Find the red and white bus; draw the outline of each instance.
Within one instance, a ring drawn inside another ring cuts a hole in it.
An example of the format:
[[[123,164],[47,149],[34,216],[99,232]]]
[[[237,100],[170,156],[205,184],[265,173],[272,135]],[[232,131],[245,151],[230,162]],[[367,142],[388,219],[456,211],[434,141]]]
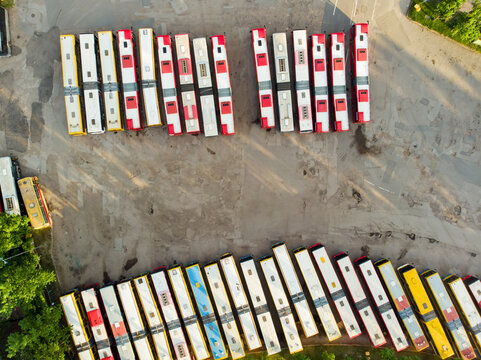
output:
[[[374,313],[367,298],[349,257],[346,253],[341,253],[334,256],[334,258],[342,274],[358,313],[362,320],[374,347],[378,347],[384,345],[386,341],[382,331],[377,321]]]
[[[134,52],[133,35],[131,30],[118,30],[118,44],[120,59],[120,64],[122,79],[126,123],[129,130],[141,130],[142,128],[139,107],[139,100],[137,86],[137,82],[135,60]]]
[[[478,306],[478,310],[481,310],[481,281],[477,278],[473,276],[468,276],[464,278],[463,279],[463,280],[465,284],[469,289],[474,299]]]
[[[366,23],[354,24],[351,30],[351,61],[352,71],[353,111],[354,109],[353,118],[354,122],[359,123],[366,123],[370,121],[369,80],[369,74],[368,67],[369,63],[368,56],[368,24]]]
[[[215,67],[216,80],[220,112],[221,130],[223,135],[231,135],[235,134],[232,94],[229,69],[225,43],[225,36],[221,35],[216,35],[211,38],[213,55]]]
[[[329,106],[328,83],[327,70],[326,47],[325,34],[315,34],[311,36],[312,42],[312,55],[313,77],[313,81],[315,101],[315,131],[318,133],[325,133],[330,131],[329,120]]]
[[[313,130],[311,99],[310,91],[309,72],[308,48],[307,39],[307,34],[306,30],[294,30],[293,33],[294,53],[295,75],[297,100],[298,112],[299,132],[304,133],[312,132]]]
[[[273,97],[271,76],[267,43],[266,32],[264,28],[252,29],[252,37],[254,57],[258,87],[258,94],[260,103],[261,123],[261,127],[267,129],[273,128],[275,125],[275,119],[273,103]]]
[[[345,61],[345,38],[344,33],[334,33],[329,36],[331,41],[330,48],[331,74],[332,99],[334,110],[334,129],[336,132],[347,131],[349,130],[349,125],[347,105],[346,84]]]
[[[173,136],[182,135],[182,130],[180,118],[175,76],[172,52],[171,37],[168,35],[157,36],[158,50],[158,55],[163,97],[164,107],[166,115],[166,120],[168,128],[168,133]]]
[[[196,134],[200,133],[200,125],[198,115],[198,111],[194,83],[194,79],[192,67],[192,60],[190,50],[190,42],[188,34],[175,34],[175,40],[180,87],[185,125],[187,134]]]

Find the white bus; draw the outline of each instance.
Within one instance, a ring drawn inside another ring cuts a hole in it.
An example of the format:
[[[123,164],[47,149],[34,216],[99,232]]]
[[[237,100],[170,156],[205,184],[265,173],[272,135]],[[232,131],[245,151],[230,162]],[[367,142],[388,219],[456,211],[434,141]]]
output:
[[[161,118],[158,101],[156,71],[154,57],[154,39],[153,30],[150,28],[141,28],[139,31],[140,65],[141,83],[146,123],[148,127],[161,125]]]
[[[456,351],[456,354],[461,358],[465,360],[470,360],[476,357],[475,352],[471,344],[467,333],[443,283],[439,273],[433,270],[427,270],[421,274],[422,279],[424,280],[431,295],[434,299],[434,303],[439,313],[441,314],[446,326],[445,326],[450,336],[451,343]]]
[[[475,346],[476,349],[479,353],[481,349],[481,317],[472,299],[471,298],[467,289],[461,278],[454,275],[450,275],[443,279],[452,296],[460,311],[462,317],[469,331],[472,342]]]
[[[387,329],[393,345],[398,352],[410,347],[406,337],[391,305],[388,297],[377,274],[372,261],[364,256],[355,261],[360,270],[361,273],[373,299],[380,315]]]
[[[217,120],[213,90],[207,43],[206,37],[193,39],[193,46],[199,91],[204,133],[206,137],[218,136]]]
[[[92,344],[89,331],[87,329],[87,324],[84,318],[84,316],[77,298],[79,296],[76,290],[60,297],[60,300],[67,323],[70,328],[71,335],[80,360],[95,360],[94,351]]]
[[[380,273],[384,283],[400,317],[416,350],[421,351],[429,346],[426,338],[415,315],[407,297],[404,291],[394,268],[389,260],[383,259],[379,259],[375,264]]]
[[[179,76],[180,89],[182,101],[182,106],[186,130],[187,134],[196,134],[200,133],[200,128],[194,83],[195,83],[193,75],[192,62],[190,51],[190,42],[188,34],[176,34],[175,39],[177,61]]]
[[[295,257],[310,293],[312,300],[320,318],[326,334],[330,342],[331,341],[336,340],[342,336],[333,313],[330,307],[313,263],[310,257],[308,250],[302,247],[294,250]]]
[[[173,62],[171,39],[172,38],[168,35],[157,36],[158,50],[158,56],[162,89],[164,108],[166,115],[166,120],[168,128],[168,132],[170,136],[182,135],[182,130],[179,112],[179,108],[175,77],[175,72]]]
[[[312,42],[312,55],[313,77],[313,81],[315,101],[315,131],[318,133],[325,133],[330,131],[329,106],[328,81],[327,72],[326,43],[324,34],[315,34],[311,36]]]
[[[168,273],[177,303],[180,310],[183,321],[197,360],[202,360],[210,357],[200,326],[197,316],[194,310],[192,302],[183,275],[181,266],[178,265],[168,270]]]
[[[267,302],[256,268],[255,263],[252,256],[247,256],[240,259],[240,264],[247,286],[257,319],[261,330],[268,355],[272,355],[281,351],[281,347],[278,339],[270,311],[268,307]]]
[[[102,75],[103,93],[104,106],[105,110],[106,127],[108,131],[124,131],[121,116],[121,111],[119,99],[119,86],[117,74],[116,59],[113,43],[114,39],[112,31],[102,31],[98,33],[100,61]]]
[[[385,344],[386,340],[380,327],[377,321],[374,313],[366,296],[350,259],[346,253],[341,253],[334,256],[334,258],[340,270],[358,312],[362,320],[374,347],[378,347]]]
[[[307,34],[306,30],[294,30],[293,33],[294,55],[295,63],[295,72],[296,88],[298,112],[299,132],[304,133],[313,132],[313,127],[310,88],[309,75],[309,66]]]
[[[252,36],[254,58],[256,69],[256,74],[258,86],[258,94],[260,105],[260,113],[261,117],[260,122],[262,128],[269,129],[275,127],[275,117],[273,103],[273,96],[269,58],[267,45],[266,30],[263,28],[259,28],[251,30]]]
[[[347,298],[327,252],[324,246],[320,244],[317,244],[310,247],[310,249],[319,269],[333,301],[340,316],[344,326],[350,339],[354,338],[362,334],[357,321]]]
[[[368,23],[359,23],[352,26],[351,31],[351,47],[352,89],[353,93],[352,100],[354,104],[353,120],[357,123],[365,123],[370,122],[371,118],[370,116],[369,85],[369,71],[368,48]]]
[[[284,243],[278,243],[272,246],[272,249],[280,269],[285,283],[303,329],[304,334],[307,338],[318,334],[318,329],[316,325],[300,283],[298,278],[290,256],[286,246]]]
[[[97,297],[96,292],[94,288],[91,288],[81,291],[81,296],[87,316],[97,347],[98,354],[101,360],[112,360],[114,359],[111,348],[109,338]]]
[[[170,360],[172,357],[165,328],[151,289],[147,275],[137,277],[133,280],[148,326],[152,335],[154,346],[159,360]]]
[[[241,337],[238,330],[237,324],[234,317],[224,284],[222,280],[218,264],[215,261],[204,266],[204,270],[213,296],[215,305],[220,318],[220,321],[233,359],[238,359],[244,357],[245,353]]]
[[[60,38],[61,52],[63,81],[67,123],[68,131],[69,135],[84,135],[86,134],[81,107],[81,91],[78,77],[76,47],[76,40],[74,35],[61,35]]]
[[[274,56],[276,75],[277,95],[279,115],[280,131],[283,132],[287,132],[294,131],[294,124],[292,100],[291,89],[290,71],[289,66],[288,51],[286,33],[274,33],[272,36],[274,51]]]
[[[330,35],[331,41],[330,55],[331,67],[331,75],[332,95],[334,110],[334,129],[336,132],[347,131],[349,130],[349,125],[347,105],[346,84],[345,61],[344,51],[345,48],[344,33],[334,33]]]
[[[79,37],[80,53],[82,76],[82,80],[87,131],[90,134],[99,134],[104,133],[105,129],[104,130],[103,118],[101,108],[101,100],[99,83],[97,66],[96,47],[96,43],[94,34],[80,34]]]
[[[220,113],[221,131],[223,135],[234,135],[235,133],[232,92],[229,67],[225,43],[225,35],[218,35],[211,38],[214,63],[216,77],[216,81]]]
[[[134,293],[130,281],[126,281],[117,284],[117,289],[124,313],[128,323],[131,336],[138,356],[140,360],[151,360],[155,359],[150,346],[148,337]]]
[[[463,279],[464,283],[466,284],[470,291],[478,307],[478,310],[481,310],[481,281],[477,278],[473,276],[468,276],[464,278]]]
[[[113,336],[115,340],[118,352],[121,360],[135,360],[135,356],[122,312],[119,305],[113,284],[108,286],[101,288],[99,292],[103,303]]]
[[[289,350],[291,354],[299,352],[303,350],[302,342],[301,342],[293,314],[286,295],[279,275],[276,268],[274,260],[271,256],[267,256],[260,259],[260,264],[262,269],[278,314],[282,328]]]
[[[18,195],[17,193],[16,180],[14,176],[14,168],[11,157],[0,157],[0,193],[3,199],[0,209],[9,215],[21,215]]]
[[[241,324],[247,343],[249,350],[253,350],[262,346],[252,314],[251,309],[242,284],[234,258],[229,252],[221,257],[220,262],[222,268],[238,315],[240,320]]]
[[[140,113],[136,70],[134,50],[133,35],[131,30],[118,30],[118,44],[120,59],[120,64],[122,79],[124,106],[127,129],[130,130],[141,130],[142,128]]]
[[[166,323],[175,353],[177,360],[191,360],[191,356],[178,315],[172,295],[169,288],[165,271],[164,269],[151,273],[152,282]]]

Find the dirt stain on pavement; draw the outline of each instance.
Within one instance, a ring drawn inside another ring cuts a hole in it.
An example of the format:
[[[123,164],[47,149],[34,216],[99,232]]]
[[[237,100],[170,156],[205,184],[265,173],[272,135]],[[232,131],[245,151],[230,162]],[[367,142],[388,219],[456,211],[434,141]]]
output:
[[[138,261],[138,260],[136,257],[128,260],[127,261],[124,267],[124,270],[127,271],[133,267]]]

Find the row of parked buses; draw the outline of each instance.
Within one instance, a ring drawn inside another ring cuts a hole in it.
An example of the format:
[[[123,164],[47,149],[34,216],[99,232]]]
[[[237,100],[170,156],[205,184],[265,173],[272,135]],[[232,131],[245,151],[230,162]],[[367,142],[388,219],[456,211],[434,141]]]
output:
[[[294,61],[294,77],[297,108],[295,112],[291,92],[292,83],[289,64],[289,54],[286,33],[273,33],[272,38],[275,67],[275,80],[277,91],[278,115],[277,115],[280,131],[285,132],[294,131],[294,117],[296,115],[299,133],[325,133],[333,130],[338,132],[349,130],[349,121],[347,103],[345,46],[345,33],[332,33],[328,38],[323,34],[315,34],[311,36],[310,49],[306,30],[294,30],[292,34]],[[351,66],[353,117],[354,122],[359,124],[370,122],[369,82],[368,65],[368,23],[354,24],[351,30]],[[264,28],[252,29],[252,39],[258,86],[261,127],[267,129],[275,127],[277,122],[274,108],[273,91],[266,32]]]
[[[388,259],[380,259],[374,262],[364,255],[353,262],[347,253],[339,253],[331,258],[322,244],[297,248],[291,254],[284,243],[277,243],[272,246],[273,255],[260,257],[258,267],[252,255],[240,258],[239,265],[230,253],[202,266],[197,262],[184,267],[178,264],[168,268],[159,268],[150,273],[99,288],[89,287],[82,291],[74,290],[60,298],[80,359],[113,359],[170,360],[243,358],[248,351],[265,347],[268,355],[279,353],[284,340],[291,354],[303,350],[302,337],[309,338],[319,333],[322,326],[329,342],[341,338],[344,331],[350,339],[367,334],[374,348],[389,344],[398,352],[412,346],[417,352],[432,347],[441,360],[455,355],[461,359],[468,360],[481,355],[481,317],[480,313],[481,281],[471,276],[463,279],[451,274],[443,279],[434,269],[420,273],[411,265],[405,264],[396,269]],[[282,329],[283,339],[277,334],[274,322],[276,316]],[[273,300],[275,312],[268,308],[268,296]],[[266,289],[262,286],[260,272],[267,284]]]
[[[64,35],[60,36],[64,91],[68,131],[70,135],[98,134],[107,131],[124,131],[124,119],[127,130],[141,130],[145,125],[149,127],[162,125],[159,101],[157,73],[161,74],[160,79],[165,116],[169,135],[180,135],[184,132],[181,122],[181,116],[184,120],[184,128],[187,134],[198,134],[202,131],[199,119],[202,118],[204,136],[218,136],[218,118],[222,135],[231,135],[235,133],[231,84],[224,35],[212,36],[210,51],[205,37],[193,39],[193,57],[188,33],[174,36],[176,46],[172,47],[172,38],[168,34],[155,37],[152,28],[143,28],[138,30],[138,54],[135,49],[134,34],[132,30],[118,30],[116,37],[112,31],[101,31],[96,34]],[[215,83],[211,75],[211,59],[214,63]],[[178,78],[181,104],[178,100],[176,74]],[[215,92],[217,99],[219,111],[216,110]],[[197,95],[200,100],[200,111],[197,103]],[[174,61],[174,48],[177,56]],[[196,77],[193,68],[195,63]],[[80,62],[76,59],[80,54]],[[216,84],[216,92],[212,87]],[[77,71],[80,64],[81,71]]]
[[[50,227],[52,223],[43,193],[40,188],[37,177],[26,177],[22,178],[19,168],[18,163],[10,157],[0,157],[0,197],[2,201],[0,201],[0,212],[4,212],[9,215],[20,215],[25,211],[30,218],[31,226],[35,229],[40,229]],[[19,191],[24,204],[23,208],[18,193]]]

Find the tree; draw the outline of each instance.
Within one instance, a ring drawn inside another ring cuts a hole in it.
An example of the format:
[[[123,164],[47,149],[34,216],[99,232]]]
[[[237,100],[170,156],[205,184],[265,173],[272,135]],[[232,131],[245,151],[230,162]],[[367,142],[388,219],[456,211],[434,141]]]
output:
[[[8,9],[12,8],[15,4],[15,0],[0,0],[0,6],[5,8]]]
[[[447,19],[451,17],[458,11],[461,6],[465,1],[466,0],[440,0],[437,4],[435,10],[439,17],[443,19]]]
[[[395,351],[391,348],[385,348],[380,351],[380,359],[383,360],[395,360],[396,358]]]
[[[43,305],[40,306],[35,313],[31,313],[25,316],[19,323],[20,331],[9,335],[7,343],[7,351],[9,359],[13,357],[35,360],[64,360],[64,353],[68,350],[69,340],[69,328],[59,324],[63,315],[59,304],[49,308],[43,300]]]
[[[473,9],[469,13],[461,15],[454,26],[452,32],[454,35],[459,37],[463,42],[471,43],[475,41],[480,37],[481,21],[481,0],[476,0],[478,1],[473,2]]]
[[[0,213],[0,258],[6,258],[12,256],[21,252],[33,249],[31,230],[28,217],[24,216],[10,216],[5,213]],[[0,270],[5,263],[1,262],[0,261]]]
[[[320,358],[322,360],[335,360],[335,354],[327,352],[328,351],[323,351]]]

